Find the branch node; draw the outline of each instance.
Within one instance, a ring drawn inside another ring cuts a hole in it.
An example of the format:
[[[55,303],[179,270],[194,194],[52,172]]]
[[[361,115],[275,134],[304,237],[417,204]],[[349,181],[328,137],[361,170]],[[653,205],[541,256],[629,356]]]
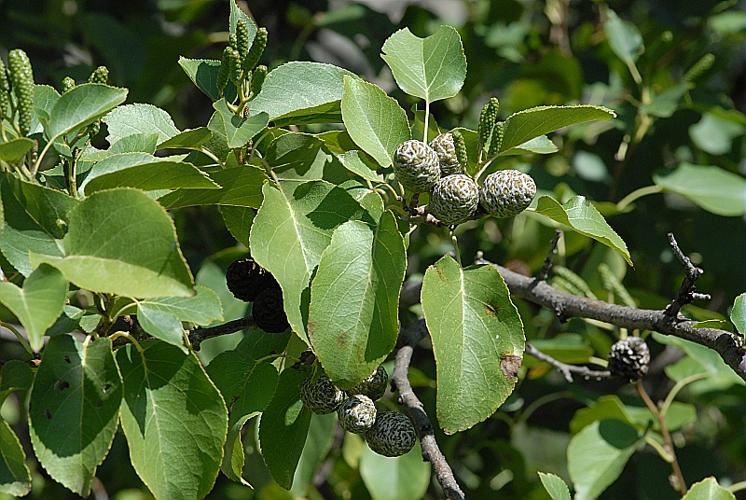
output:
[[[696,281],[704,272],[702,269],[694,265],[689,257],[684,254],[674,236],[673,233],[668,233],[667,237],[674,254],[684,269],[685,275],[676,297],[672,301],[664,310],[664,315],[667,320],[672,322],[678,318],[681,308],[685,305],[697,300],[710,300],[710,296],[706,294],[697,293],[695,285]]]

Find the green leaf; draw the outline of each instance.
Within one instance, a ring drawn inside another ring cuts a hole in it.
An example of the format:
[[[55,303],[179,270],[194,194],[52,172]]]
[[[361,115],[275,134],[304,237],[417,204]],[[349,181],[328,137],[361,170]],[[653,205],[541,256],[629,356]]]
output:
[[[424,498],[430,482],[430,465],[422,459],[422,452],[418,442],[410,451],[400,457],[385,457],[374,452],[367,446],[363,447],[359,468],[363,481],[373,500],[406,500]]]
[[[219,209],[226,227],[233,237],[240,243],[246,247],[249,247],[249,234],[252,223],[256,213],[255,209],[245,207],[221,206]]]
[[[58,137],[81,128],[95,121],[126,100],[127,90],[100,84],[87,83],[78,86],[61,96],[52,109],[49,124],[45,131],[48,138],[52,142]]]
[[[164,141],[157,145],[157,149],[199,149],[200,146],[210,140],[212,133],[206,126],[193,129],[189,129],[182,131],[165,141]]]
[[[746,126],[742,123],[733,120],[727,119],[729,117],[711,113],[704,113],[701,120],[689,128],[689,134],[695,145],[704,151],[713,155],[724,155],[730,152],[734,140],[741,137],[746,131]]]
[[[730,311],[730,318],[739,333],[746,336],[746,293],[737,296]]]
[[[595,120],[609,120],[617,116],[612,110],[601,106],[587,105],[570,105],[568,106],[540,106],[520,111],[509,116],[505,123],[504,137],[500,150],[502,154],[533,139],[553,131],[572,125]]]
[[[302,338],[306,338],[305,318],[308,314],[309,286],[311,275],[321,259],[321,254],[329,243],[334,229],[348,220],[361,217],[363,213],[359,203],[345,190],[324,181],[313,181],[306,183],[281,183],[282,190],[267,183],[263,188],[264,200],[254,220],[250,234],[250,245],[252,256],[261,266],[270,271],[282,287],[285,311],[293,331]]]
[[[538,474],[542,483],[552,500],[571,500],[570,492],[566,483],[557,475],[550,473],[538,472]]]
[[[324,147],[324,143],[318,138],[309,134],[295,133],[286,133],[272,141],[265,153],[265,159],[270,164],[275,175],[282,180],[295,180],[299,181],[326,180],[335,184],[340,184],[352,177],[336,157],[328,152]]]
[[[625,258],[626,262],[632,265],[631,258],[625,242],[619,236],[608,224],[592,203],[582,196],[575,196],[563,204],[548,196],[542,196],[537,202],[536,213],[566,226],[576,232],[593,239],[615,250]]]
[[[487,265],[463,269],[451,256],[445,256],[425,272],[421,297],[423,312],[432,341],[437,373],[437,420],[447,435],[470,428],[489,417],[512,392],[516,383],[525,342],[521,320],[515,307],[510,300],[508,289],[498,271],[492,266]]]
[[[619,420],[631,426],[635,427],[641,432],[649,428],[660,430],[659,422],[650,413],[646,407],[625,405],[616,395],[603,395],[593,402],[586,408],[582,408],[576,411],[570,423],[570,430],[574,435],[595,421],[604,420]],[[672,432],[679,429],[683,426],[696,421],[696,408],[691,405],[674,401],[669,408],[665,418],[668,429]]]
[[[162,207],[142,192],[130,189],[121,188],[95,193],[84,200],[69,214],[69,230],[64,239],[64,257],[58,258],[36,254],[32,255],[32,263],[46,262],[59,269],[68,280],[83,289],[131,297],[191,296],[193,292],[193,279],[179,248],[173,221]]]
[[[715,166],[701,166],[683,163],[672,172],[666,176],[657,175],[653,177],[655,183],[666,191],[681,195],[705,210],[723,216],[742,216],[746,211],[746,179],[738,174],[732,173]]]
[[[22,497],[31,492],[31,477],[30,472],[26,464],[26,457],[22,446],[18,438],[9,425],[5,420],[0,419],[0,492],[17,497]]]
[[[125,137],[135,134],[157,134],[159,144],[179,134],[179,130],[175,126],[171,117],[166,111],[151,104],[136,103],[118,107],[102,119],[108,129],[107,141],[111,144]]]
[[[613,10],[608,9],[606,22],[604,24],[604,30],[609,44],[614,53],[623,61],[629,65],[634,64],[637,59],[644,51],[643,39],[634,24],[620,19]]]
[[[375,229],[360,221],[350,221],[338,227],[334,232],[330,243],[324,251],[311,287],[311,300],[308,318],[308,335],[315,352],[327,375],[342,388],[351,388],[366,378],[387,356],[395,346],[399,331],[398,308],[399,296],[406,268],[406,250],[394,215],[386,211]]]
[[[13,139],[7,142],[0,144],[0,160],[12,163],[20,161],[34,146],[34,141],[24,137]]]
[[[157,310],[172,315],[181,321],[191,323],[202,326],[206,326],[223,320],[222,307],[219,299],[216,293],[207,287],[199,285],[195,287],[196,293],[193,297],[165,297],[146,299],[137,302],[138,306],[147,305],[150,310]]]
[[[241,435],[245,423],[265,409],[273,397],[278,379],[277,369],[268,362],[259,360],[271,354],[283,351],[289,338],[288,334],[268,335],[256,327],[245,332],[242,339],[234,349],[222,352],[211,361],[207,368],[207,373],[220,391],[229,408],[229,427],[221,469],[231,480],[248,485],[248,481],[242,476],[245,459]]]
[[[32,134],[41,133],[48,126],[52,109],[61,96],[53,87],[46,85],[37,85],[34,86],[33,105],[33,110],[32,121],[30,129]]]
[[[82,343],[67,335],[61,335],[51,338],[46,348],[31,391],[29,415],[31,439],[36,456],[49,475],[72,491],[84,497],[88,495],[96,470],[108,453],[118,426],[120,404],[122,400],[122,381],[113,356],[111,342],[105,338],[92,341],[90,336]]]
[[[230,5],[229,21],[228,25],[229,33],[234,34],[236,33],[236,28],[239,20],[243,21],[247,28],[250,47],[253,42],[257,31],[257,27],[253,19],[241,10],[238,6],[237,1],[231,0]]]
[[[640,111],[644,112],[650,115],[663,118],[668,118],[677,110],[681,99],[691,87],[690,82],[683,82],[678,84],[674,85],[662,92],[653,96],[651,101],[640,106]]]
[[[198,205],[222,205],[242,207],[258,208],[262,201],[262,186],[266,178],[264,171],[254,166],[242,166],[213,171],[209,177],[222,188],[220,189],[180,189],[165,195],[158,199],[159,203],[167,209],[172,209]]]
[[[713,477],[708,477],[692,485],[682,500],[735,500],[736,498],[732,492],[718,484],[717,480]]]
[[[0,200],[2,207],[0,214],[3,214],[4,224],[0,221],[0,249],[9,262],[24,276],[30,275],[34,268],[30,263],[29,252],[59,257],[63,256],[61,240],[64,235],[69,219],[69,213],[79,202],[59,191],[22,181],[10,174],[0,174]]]
[[[15,315],[26,330],[29,342],[35,353],[41,350],[45,333],[55,322],[62,313],[68,287],[67,282],[59,271],[47,265],[41,265],[26,278],[21,289],[9,281],[0,281],[0,303],[6,307]]]
[[[220,467],[227,428],[227,412],[224,401],[193,353],[185,354],[176,347],[159,341],[142,342],[142,353],[130,344],[117,351],[117,359],[124,382],[124,399],[121,410],[121,423],[129,448],[132,465],[137,473],[156,498],[203,498],[211,491]]]
[[[144,331],[156,338],[161,340],[169,344],[177,346],[187,353],[183,340],[184,330],[181,321],[174,315],[167,311],[151,307],[151,304],[137,304],[137,311],[136,309],[138,323]]]
[[[300,399],[300,386],[306,376],[305,371],[292,368],[288,368],[281,373],[275,394],[268,406],[262,414],[259,425],[259,440],[264,461],[272,476],[279,485],[286,489],[291,488],[295,471],[307,438],[311,414]]]
[[[339,102],[342,98],[344,77],[358,78],[353,73],[333,65],[323,63],[292,61],[279,66],[268,73],[259,94],[249,103],[253,112],[268,112],[271,121],[278,125],[335,122],[340,121],[340,113]]]
[[[234,114],[227,106],[225,99],[221,99],[212,105],[217,112],[217,118],[214,123],[211,121],[208,127],[226,137],[228,147],[232,149],[240,148],[246,145],[253,137],[267,126],[269,119],[269,115],[265,112],[261,112],[257,114],[253,114],[248,117],[243,119]]]
[[[369,180],[375,182],[383,182],[383,177],[376,172],[376,165],[366,163],[362,156],[364,154],[360,151],[352,150],[341,154],[338,154],[337,157],[344,167],[351,172],[366,180]]]
[[[377,86],[355,78],[344,77],[344,92],[341,103],[342,118],[347,131],[354,142],[364,151],[370,155],[383,167],[391,165],[394,153],[398,145],[410,138],[410,132],[406,114],[396,101]]]
[[[220,93],[217,86],[217,76],[220,69],[221,61],[208,59],[189,59],[180,55],[178,63],[187,75],[198,88],[213,101],[217,101],[220,97]]]
[[[107,151],[106,149],[104,158],[108,158],[109,156],[121,153],[140,152],[153,155],[157,149],[158,133],[137,133],[122,138],[113,143]]]
[[[291,493],[300,498],[307,498],[309,487],[312,483],[316,473],[321,468],[324,459],[332,447],[337,427],[337,419],[335,413],[323,415],[312,414],[306,441],[294,475]]]
[[[586,427],[572,438],[567,449],[568,470],[575,488],[575,500],[593,499],[597,497],[618,478],[630,457],[634,452],[639,442],[638,434],[635,429],[618,420],[604,420],[594,422]]]
[[[691,358],[695,361],[698,369],[696,373],[705,373],[710,374],[709,381],[714,381],[715,379],[727,386],[734,384],[741,385],[746,384],[725,362],[719,354],[713,350],[705,346],[681,338],[654,333],[653,338],[658,342],[668,345],[674,345],[683,351]],[[670,365],[666,370],[667,374],[677,381],[678,377],[673,377],[670,371],[675,365]],[[686,376],[693,374],[687,373]]]
[[[463,85],[466,75],[466,59],[460,36],[454,27],[444,25],[439,27],[433,34],[425,38],[420,38],[411,33],[408,28],[401,29],[389,37],[382,46],[382,57],[390,68],[399,87],[406,93],[423,99],[428,103],[456,96]]]
[[[98,191],[120,187],[131,187],[146,191],[151,191],[165,189],[211,189],[218,190],[222,187],[211,180],[209,176],[193,165],[189,163],[179,161],[161,160],[140,164],[115,170],[111,169],[105,170],[101,165],[106,162],[108,167],[113,165],[109,161],[122,155],[114,155],[93,166],[83,186],[86,196]],[[123,153],[127,155],[132,153]]]
[[[28,391],[32,385],[34,377],[34,372],[29,362],[17,360],[7,360],[2,366],[0,373],[0,405],[10,393],[20,391]]]
[[[557,147],[546,135],[541,135],[499,154],[502,156],[506,156],[528,154],[551,154],[558,151]]]

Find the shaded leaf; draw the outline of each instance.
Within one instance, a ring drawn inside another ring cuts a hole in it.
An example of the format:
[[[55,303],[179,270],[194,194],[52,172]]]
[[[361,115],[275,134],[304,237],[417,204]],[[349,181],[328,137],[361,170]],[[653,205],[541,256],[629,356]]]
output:
[[[21,289],[9,281],[0,281],[0,303],[6,307],[15,315],[26,330],[29,342],[35,353],[41,350],[45,333],[55,322],[62,313],[68,287],[68,283],[59,271],[47,265],[41,265],[26,278]]]
[[[0,144],[0,160],[12,163],[19,161],[34,147],[34,141],[24,137],[20,137]]]
[[[430,482],[430,467],[428,463],[422,460],[422,453],[418,442],[410,451],[400,457],[385,457],[374,452],[367,446],[363,447],[359,468],[363,481],[373,500],[407,500],[419,498],[423,498]]]
[[[746,213],[746,179],[738,174],[732,173],[715,166],[701,166],[683,163],[672,172],[666,176],[657,175],[653,177],[655,183],[660,186],[666,191],[675,193],[685,197],[700,207],[715,214],[725,216],[740,216]]]
[[[211,491],[221,464],[227,429],[227,411],[222,398],[193,353],[185,354],[176,347],[160,341],[142,342],[142,353],[131,344],[119,349],[116,356],[124,382],[124,399],[121,410],[121,423],[129,448],[131,462],[136,472],[156,498],[202,498]]]
[[[69,231],[64,239],[64,258],[32,254],[32,263],[46,262],[60,270],[69,281],[82,288],[93,291],[132,297],[190,296],[193,292],[193,279],[179,248],[173,221],[162,207],[142,192],[130,189],[120,188],[95,193],[84,200],[69,214]]]
[[[210,178],[222,188],[218,189],[180,189],[167,194],[158,199],[159,203],[165,208],[170,209],[199,205],[222,205],[242,207],[258,208],[262,201],[262,186],[267,177],[263,170],[253,166],[239,166],[215,171],[210,173]]]
[[[31,391],[29,415],[31,440],[37,458],[50,476],[71,490],[83,496],[88,496],[97,468],[107,455],[118,426],[119,410],[122,397],[122,381],[113,356],[111,342],[104,338],[93,341],[88,337],[86,341],[80,342],[67,335],[52,337],[46,348]]]
[[[6,421],[1,419],[0,421],[0,492],[17,497],[21,497],[27,495],[31,490],[31,475],[26,463],[26,458],[25,453],[18,438]]]
[[[264,112],[255,113],[245,118],[241,118],[228,109],[225,99],[221,99],[213,104],[214,109],[217,111],[216,120],[209,123],[208,128],[216,131],[226,138],[227,146],[232,149],[240,148],[246,145],[253,137],[267,126],[269,118],[268,114]]]
[[[730,318],[732,322],[736,327],[737,331],[743,335],[746,335],[746,293],[736,297],[730,312]]]

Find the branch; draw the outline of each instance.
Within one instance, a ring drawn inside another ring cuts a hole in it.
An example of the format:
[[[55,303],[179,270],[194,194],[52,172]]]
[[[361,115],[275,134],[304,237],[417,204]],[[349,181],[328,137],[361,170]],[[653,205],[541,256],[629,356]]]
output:
[[[213,327],[197,328],[187,332],[191,344],[194,350],[199,350],[201,342],[212,337],[234,333],[248,328],[254,325],[253,317],[247,316],[248,317],[241,318],[219,325]]]
[[[560,371],[568,383],[573,383],[573,373],[579,376],[586,380],[594,380],[599,381],[603,379],[611,378],[612,374],[608,371],[594,370],[584,366],[579,366],[566,364],[538,350],[534,345],[527,342],[525,352],[537,359],[546,362]]]
[[[681,285],[677,295],[670,304],[666,307],[665,312],[666,316],[672,319],[677,317],[683,305],[693,302],[695,300],[711,300],[710,295],[697,293],[695,285],[696,281],[704,272],[701,268],[694,266],[690,258],[683,253],[672,233],[668,233],[667,236],[671,247],[675,255],[685,270],[685,277]]]
[[[541,270],[537,274],[535,278],[536,282],[541,282],[546,280],[551,270],[553,263],[554,256],[557,254],[557,249],[560,237],[561,237],[562,233],[560,230],[555,230],[555,233],[550,243],[550,249],[546,257]]]
[[[402,330],[400,334],[401,345],[396,354],[395,366],[392,378],[392,385],[399,393],[399,401],[414,424],[421,444],[423,459],[430,462],[438,481],[442,487],[448,499],[464,500],[464,494],[454,476],[453,472],[435,439],[432,425],[422,403],[414,393],[408,379],[408,371],[415,344],[427,334],[424,320],[420,320],[407,328]]]

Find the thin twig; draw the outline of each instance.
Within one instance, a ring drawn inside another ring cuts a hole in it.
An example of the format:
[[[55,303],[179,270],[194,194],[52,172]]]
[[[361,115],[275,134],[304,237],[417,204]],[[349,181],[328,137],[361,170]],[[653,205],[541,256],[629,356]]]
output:
[[[201,342],[212,337],[234,333],[248,328],[254,325],[253,317],[249,316],[235,320],[219,325],[213,327],[197,328],[188,332],[188,336],[191,344],[194,350],[199,350]]]
[[[568,383],[573,383],[573,374],[580,376],[586,380],[594,380],[599,381],[603,379],[611,378],[611,373],[606,370],[594,370],[584,366],[579,366],[566,364],[542,352],[533,345],[527,342],[525,350],[526,353],[541,361],[544,361],[560,371]]]
[[[452,470],[435,439],[432,425],[422,403],[415,394],[408,379],[408,372],[415,344],[426,334],[424,320],[420,320],[401,332],[400,337],[401,345],[396,354],[395,366],[392,378],[392,385],[399,393],[399,401],[414,424],[421,444],[423,459],[430,462],[437,479],[448,499],[464,500],[465,496],[456,480]]]
[[[550,243],[550,249],[546,257],[542,267],[535,277],[535,281],[538,283],[546,280],[551,270],[553,263],[554,257],[556,256],[558,247],[559,240],[562,234],[561,230],[555,230],[555,233]]]
[[[658,421],[659,425],[664,441],[666,450],[671,458],[671,466],[675,480],[671,481],[673,488],[683,496],[687,491],[687,486],[678,462],[674,445],[665,420],[665,416],[658,407],[652,400],[645,389],[642,383],[638,381],[635,385],[638,392],[650,412]]]
[[[685,277],[680,287],[678,294],[669,305],[665,308],[665,314],[669,319],[673,320],[677,318],[680,311],[683,306],[696,300],[711,300],[710,295],[697,293],[695,287],[696,281],[704,272],[702,269],[694,265],[689,257],[684,254],[672,233],[668,233],[667,236],[671,247],[677,259],[685,269]]]

